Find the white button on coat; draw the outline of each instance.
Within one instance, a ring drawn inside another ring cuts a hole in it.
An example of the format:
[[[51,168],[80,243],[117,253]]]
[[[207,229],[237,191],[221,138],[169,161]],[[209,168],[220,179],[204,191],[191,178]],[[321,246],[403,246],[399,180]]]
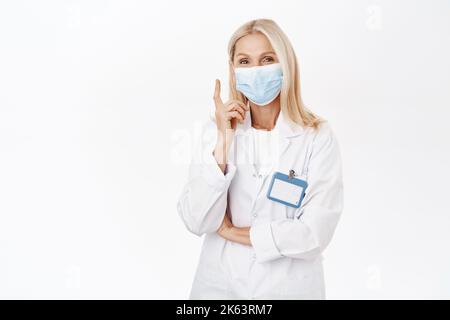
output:
[[[189,299],[298,299],[325,299],[325,290],[322,261],[322,253],[332,238],[343,208],[343,185],[341,157],[338,143],[329,123],[325,122],[316,130],[300,126],[289,121],[284,112],[280,111],[275,128],[278,138],[278,160],[267,173],[258,180],[248,152],[251,139],[251,113],[247,110],[244,124],[238,123],[230,150],[225,175],[220,169],[213,155],[217,132],[216,125],[213,120],[208,120],[204,127],[205,137],[210,136],[209,142],[205,143],[203,138],[197,145],[189,170],[189,177],[182,190],[177,205],[178,213],[189,231],[199,236],[205,235]],[[266,197],[272,174],[277,171],[288,174],[290,169],[295,170],[299,177],[308,181],[305,197],[300,208],[289,207],[271,200]],[[250,227],[251,247],[226,240],[216,233],[223,219],[228,204],[233,224],[238,227]]]

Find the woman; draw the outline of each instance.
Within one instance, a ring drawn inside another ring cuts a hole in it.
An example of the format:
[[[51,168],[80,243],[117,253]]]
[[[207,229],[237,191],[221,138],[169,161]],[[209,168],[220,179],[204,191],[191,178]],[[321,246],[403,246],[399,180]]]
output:
[[[331,239],[343,208],[343,192],[342,169],[339,147],[335,136],[329,124],[305,108],[300,95],[299,70],[294,51],[288,39],[276,23],[269,19],[257,19],[244,24],[233,35],[229,43],[229,68],[230,99],[224,103],[220,96],[220,82],[216,79],[214,99],[216,119],[207,121],[204,130],[214,134],[211,143],[200,142],[190,167],[189,178],[177,203],[178,212],[188,230],[195,234],[205,236],[199,261],[189,299],[325,299],[325,290],[322,263],[322,253]]]

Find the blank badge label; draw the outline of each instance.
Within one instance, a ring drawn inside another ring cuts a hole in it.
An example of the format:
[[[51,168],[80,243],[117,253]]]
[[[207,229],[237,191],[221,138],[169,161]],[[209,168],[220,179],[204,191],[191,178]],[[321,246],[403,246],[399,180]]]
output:
[[[296,205],[299,203],[301,195],[303,191],[303,187],[278,179],[275,179],[271,191],[270,196],[278,199],[282,201],[290,203]]]

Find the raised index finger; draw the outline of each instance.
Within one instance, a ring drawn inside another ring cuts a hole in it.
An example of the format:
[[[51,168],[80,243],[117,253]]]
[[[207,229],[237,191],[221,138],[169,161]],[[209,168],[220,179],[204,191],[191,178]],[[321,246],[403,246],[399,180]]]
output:
[[[214,98],[215,104],[217,108],[218,104],[222,104],[223,103],[220,95],[221,87],[220,81],[221,80],[217,79],[215,81],[215,87]]]

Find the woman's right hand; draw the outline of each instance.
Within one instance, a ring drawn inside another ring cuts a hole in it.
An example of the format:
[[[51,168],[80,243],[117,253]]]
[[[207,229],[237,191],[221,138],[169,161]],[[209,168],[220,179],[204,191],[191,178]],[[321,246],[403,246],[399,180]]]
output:
[[[236,130],[237,121],[243,123],[245,118],[246,112],[250,108],[242,102],[238,100],[230,100],[225,103],[223,103],[220,95],[221,91],[221,87],[220,80],[216,79],[215,82],[215,90],[213,99],[215,104],[215,113],[217,128],[221,133],[225,134],[228,129]]]

